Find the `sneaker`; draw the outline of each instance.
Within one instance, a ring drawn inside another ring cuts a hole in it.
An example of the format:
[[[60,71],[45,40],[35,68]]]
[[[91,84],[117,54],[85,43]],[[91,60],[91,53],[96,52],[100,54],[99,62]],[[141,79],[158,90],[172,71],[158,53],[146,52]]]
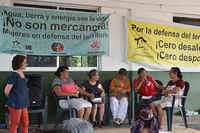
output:
[[[97,122],[95,121],[92,122],[93,128],[97,128]]]
[[[103,128],[103,124],[102,121],[99,121],[98,126],[99,128]]]
[[[121,123],[118,121],[113,121],[113,123],[116,128],[120,127]]]

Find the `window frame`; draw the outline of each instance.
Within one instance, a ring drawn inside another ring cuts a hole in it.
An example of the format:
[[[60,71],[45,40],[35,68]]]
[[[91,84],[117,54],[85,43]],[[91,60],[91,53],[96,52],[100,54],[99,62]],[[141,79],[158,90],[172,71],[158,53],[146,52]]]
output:
[[[41,5],[47,6],[58,7],[54,10],[61,11],[65,11],[64,10],[60,10],[60,8],[70,8],[75,9],[92,10],[96,10],[96,13],[100,13],[101,12],[101,8],[100,7],[92,6],[79,5],[71,4],[56,3],[52,2],[44,2],[34,1],[18,0],[13,0],[11,4],[12,4],[13,7],[18,7],[20,6],[14,6],[14,4],[24,4]],[[102,55],[98,55],[100,56],[97,56],[97,66],[95,67],[69,67],[70,71],[88,71],[92,69],[96,69],[101,70],[102,66]],[[39,72],[37,71],[49,72],[56,71],[56,70],[59,66],[59,56],[55,56],[57,57],[56,66],[57,67],[27,67],[25,71],[30,71]],[[22,8],[38,9],[40,8],[25,7],[20,7]],[[43,10],[53,10],[55,9],[49,9],[41,8]]]

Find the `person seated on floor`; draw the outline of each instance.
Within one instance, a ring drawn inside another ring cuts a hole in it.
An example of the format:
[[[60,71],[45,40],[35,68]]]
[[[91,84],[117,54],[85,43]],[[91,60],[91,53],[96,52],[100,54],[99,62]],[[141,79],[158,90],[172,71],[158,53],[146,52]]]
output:
[[[127,70],[123,68],[121,68],[118,73],[119,74],[118,77],[114,78],[111,82],[109,91],[110,99],[110,106],[112,114],[114,121],[112,122],[118,126],[120,126],[122,124],[126,117],[128,106],[128,97],[127,92],[128,94],[131,90],[130,80],[126,77],[127,73]]]
[[[148,105],[139,105],[139,106],[136,110],[136,114],[134,120],[133,119],[133,124],[131,128],[131,133],[158,133],[159,131],[159,122],[157,118],[158,117],[155,117],[150,106]]]
[[[84,96],[85,94],[88,98],[89,102],[91,102],[93,106],[92,107],[92,118],[93,126],[96,127],[102,128],[103,123],[102,125],[104,114],[104,104],[103,100],[104,96],[104,90],[102,85],[100,84],[99,79],[99,72],[98,74],[97,70],[94,69],[92,70],[88,73],[89,78],[90,79],[85,82],[84,82],[82,86],[85,91]],[[99,121],[97,124],[96,119],[97,109],[99,109],[99,113],[100,117],[99,116]]]
[[[161,111],[161,116],[163,117],[161,120],[162,120],[161,123],[163,123],[163,118],[164,118],[164,114],[162,109],[168,107],[172,107],[172,102],[173,98],[172,94],[177,94],[178,96],[182,96],[184,92],[185,83],[183,79],[182,81],[182,73],[180,69],[181,68],[176,67],[172,67],[169,73],[169,76],[172,80],[169,81],[167,85],[163,91],[164,92],[162,92],[165,97],[161,100],[156,102],[156,104],[158,104],[161,106],[158,106],[160,111]],[[177,97],[175,101],[175,105],[176,107],[178,106],[182,106],[181,103],[181,98],[179,97]]]
[[[149,76],[147,72],[144,68],[139,68],[137,72],[139,77],[135,79],[134,80],[134,90],[135,92],[140,94],[140,98],[139,103],[142,104],[149,104],[152,109],[154,114],[157,116],[159,116],[160,124],[161,127],[163,123],[162,122],[163,117],[162,116],[162,109],[157,112],[156,107],[159,106],[158,109],[160,109],[161,105],[159,104],[155,104],[155,101],[160,100],[162,95],[159,93],[157,91],[155,87],[162,89],[164,89],[164,87],[158,84],[153,77]]]
[[[78,113],[78,118],[82,118],[86,120],[88,120],[89,116],[90,116],[92,104],[89,102],[81,98],[79,98],[79,93],[83,92],[83,90],[76,85],[69,75],[69,68],[66,66],[60,66],[55,73],[55,76],[56,74],[57,78],[55,78],[52,84],[53,93],[54,91],[57,97],[58,96],[70,96],[70,99],[65,101],[64,101],[65,103],[62,102],[62,105],[59,105],[64,108],[68,108],[69,105],[70,106],[76,109]],[[68,106],[66,107],[63,106]]]

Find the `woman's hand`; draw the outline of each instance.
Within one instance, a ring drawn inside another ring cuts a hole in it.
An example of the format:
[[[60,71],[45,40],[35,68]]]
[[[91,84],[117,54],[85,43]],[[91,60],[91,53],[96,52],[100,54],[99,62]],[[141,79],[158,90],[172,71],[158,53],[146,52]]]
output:
[[[95,95],[94,94],[90,94],[88,95],[91,100],[95,98]]]
[[[127,90],[122,90],[121,92],[124,94],[128,93],[127,92]]]
[[[138,92],[142,85],[145,81],[144,77],[138,84],[134,84],[134,89],[137,93]]]
[[[167,97],[169,93],[168,92],[167,90],[163,90],[163,92],[162,92],[165,97]]]
[[[13,86],[12,84],[7,84],[4,90],[5,95],[8,96],[9,96],[11,90]]]
[[[72,96],[77,97],[79,96],[79,92],[77,90],[77,93],[72,94]]]
[[[104,98],[105,94],[104,91],[102,91],[100,96],[102,97],[100,98]]]

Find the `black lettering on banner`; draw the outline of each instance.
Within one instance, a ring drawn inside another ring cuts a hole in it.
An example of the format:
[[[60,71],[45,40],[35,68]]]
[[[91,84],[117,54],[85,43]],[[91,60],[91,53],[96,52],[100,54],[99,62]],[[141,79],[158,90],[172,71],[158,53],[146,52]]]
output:
[[[190,39],[191,37],[191,32],[187,33],[185,32],[181,34],[181,38]]]
[[[73,25],[73,31],[78,31],[78,25]]]
[[[163,59],[165,58],[164,53],[164,51],[160,51],[160,58]]]
[[[15,21],[13,18],[7,17],[6,18],[4,21],[3,26],[6,27],[4,26],[9,26],[9,25],[13,27],[21,28],[22,27],[22,23],[19,21]]]
[[[27,29],[31,29],[31,22],[26,22],[25,27]]]
[[[200,56],[187,56],[183,54],[182,53],[179,57],[179,60],[182,61],[194,63],[196,62],[200,62]]]
[[[162,41],[164,40],[161,40],[157,41],[156,45],[156,49],[160,48],[169,49],[176,49],[176,44],[174,43],[170,43]]]
[[[107,20],[106,22],[107,17],[96,17],[89,16],[81,17],[74,15],[65,16],[61,15],[55,15],[57,16],[52,15],[48,16],[49,15],[44,15],[44,13],[39,13],[26,11],[22,12],[17,10],[9,11],[3,9],[3,11],[1,14],[3,17],[3,28],[2,26],[3,34],[9,35],[13,37],[20,37],[38,39],[53,39],[74,40],[82,40],[80,39],[86,40],[94,38],[107,38],[110,36],[106,33],[108,32],[103,32],[99,33],[94,31],[107,30],[109,28],[109,24]],[[76,21],[78,20],[82,22],[83,21],[102,21],[97,23],[92,23],[90,24],[89,22],[83,23],[79,23],[74,22],[68,23],[71,21]],[[31,30],[48,30],[51,32],[50,33],[42,32],[36,32],[31,33]],[[82,34],[74,32],[74,35],[68,34],[68,31],[83,31],[83,33]],[[143,28],[137,27],[137,31],[142,31],[143,33]],[[65,31],[66,31],[66,33],[62,32],[63,33],[58,33],[52,31]],[[94,33],[90,34],[84,31],[92,31],[96,32]],[[27,47],[27,49],[31,49],[29,48]],[[64,23],[61,22],[64,21]],[[53,32],[52,34],[51,31]]]
[[[25,28],[28,29],[41,30],[46,30],[47,28],[47,27],[46,23],[36,23],[26,22],[25,24]]]
[[[108,28],[105,24],[104,22],[103,24],[97,25],[81,25],[73,24],[75,25],[71,24],[51,24],[50,26],[50,30],[57,31],[71,31],[69,30],[76,31],[91,31],[104,30]]]
[[[23,17],[21,13],[19,12],[13,12],[5,10],[3,10],[2,15],[2,16],[6,16],[11,18],[12,17],[16,17],[20,18]]]
[[[40,34],[32,34],[32,38],[36,39],[40,38]]]
[[[194,40],[200,40],[200,34],[197,34],[193,33],[192,38]]]
[[[153,33],[154,33],[154,35],[162,36],[169,37],[179,38],[180,36],[179,32],[169,31],[168,31],[164,29],[161,29],[163,30],[156,28],[158,29],[155,29]]]
[[[143,32],[144,30],[144,28],[137,27],[137,25],[133,24],[132,25],[132,30],[134,30],[138,32]]]
[[[161,59],[172,60],[176,60],[176,55],[174,54],[170,54],[163,52],[165,51],[160,51],[160,57]]]

